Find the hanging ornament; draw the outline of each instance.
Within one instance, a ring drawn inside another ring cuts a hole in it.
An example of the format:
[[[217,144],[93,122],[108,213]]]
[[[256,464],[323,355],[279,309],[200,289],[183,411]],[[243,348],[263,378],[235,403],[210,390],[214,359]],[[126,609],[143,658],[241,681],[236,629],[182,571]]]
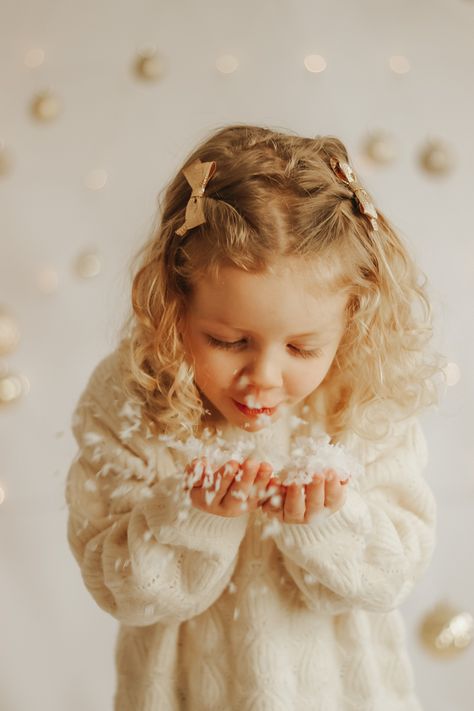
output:
[[[395,55],[390,57],[389,62],[389,66],[391,71],[397,74],[405,74],[409,72],[411,68],[408,58],[402,55]]]
[[[9,405],[17,401],[29,392],[30,386],[28,379],[24,375],[11,373],[6,373],[0,374],[0,406],[4,406]]]
[[[37,270],[36,275],[36,282],[39,289],[41,291],[44,293],[52,293],[57,290],[59,282],[59,277],[58,273],[54,267],[50,266],[42,266]]]
[[[5,309],[0,306],[0,356],[4,356],[13,352],[17,346],[20,339],[20,333],[17,324],[12,315],[9,314],[6,309]]]
[[[223,74],[229,74],[235,72],[239,66],[239,62],[237,58],[233,55],[228,54],[226,55],[222,55],[218,57],[215,63],[218,71]]]
[[[6,176],[11,172],[13,165],[13,159],[11,153],[6,146],[4,141],[0,140],[0,177]]]
[[[74,270],[79,277],[86,279],[94,277],[100,273],[101,269],[101,259],[98,253],[94,251],[86,251],[77,256],[74,266]]]
[[[396,148],[393,138],[388,134],[381,131],[370,133],[363,146],[363,151],[370,160],[377,164],[384,165],[391,163],[394,159],[396,155]]]
[[[449,174],[452,170],[454,166],[454,157],[452,151],[446,143],[440,140],[429,140],[421,150],[419,156],[419,162],[422,169],[429,174],[441,176]]]
[[[443,369],[446,384],[450,387],[456,385],[459,381],[461,377],[460,367],[457,363],[453,362],[448,362]]]
[[[419,627],[420,637],[426,648],[439,657],[446,657],[458,654],[468,647],[472,642],[474,631],[474,624],[472,615],[468,612],[458,610],[444,600],[426,614]]]
[[[153,46],[152,48],[147,48],[139,52],[138,56],[135,61],[134,67],[135,73],[139,78],[148,81],[157,81],[162,78],[164,71],[164,67],[163,62],[156,50]]]
[[[61,110],[61,105],[59,99],[52,91],[48,90],[37,95],[33,100],[31,106],[32,115],[39,121],[44,122],[52,121],[57,118]]]
[[[108,179],[108,173],[103,169],[96,169],[89,172],[86,176],[84,181],[87,188],[91,190],[99,190],[103,188],[106,184]]]
[[[327,63],[324,57],[320,55],[307,55],[304,60],[305,67],[309,72],[314,73],[320,73],[324,71],[327,67]]]
[[[43,64],[45,57],[45,51],[39,48],[37,49],[32,49],[27,52],[24,59],[24,63],[28,68],[33,69],[37,68]]]

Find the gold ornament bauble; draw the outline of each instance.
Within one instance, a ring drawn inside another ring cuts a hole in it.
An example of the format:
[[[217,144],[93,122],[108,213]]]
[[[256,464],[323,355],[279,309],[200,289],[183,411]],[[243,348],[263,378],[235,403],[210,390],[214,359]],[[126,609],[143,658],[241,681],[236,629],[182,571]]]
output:
[[[10,405],[18,401],[23,396],[29,392],[30,385],[28,380],[24,375],[11,373],[7,373],[3,374],[0,374],[0,406],[5,406]]]
[[[139,54],[135,61],[134,67],[135,73],[139,78],[149,81],[157,81],[162,78],[164,71],[163,61],[155,51],[147,51]]]
[[[58,289],[59,281],[59,275],[57,271],[53,266],[45,265],[38,268],[36,274],[36,283],[40,291],[44,293],[53,293]]]
[[[16,348],[20,339],[20,332],[17,324],[14,318],[4,309],[0,307],[0,356],[4,356],[12,353]]]
[[[46,122],[56,119],[60,113],[61,109],[61,104],[59,98],[52,91],[45,91],[36,96],[33,100],[31,106],[32,115],[39,121]]]
[[[474,624],[472,615],[468,612],[457,609],[451,604],[445,601],[441,601],[425,615],[420,624],[419,629],[420,638],[424,645],[430,652],[438,657],[444,658],[456,655],[465,650],[472,642],[474,631]]]
[[[393,139],[389,134],[382,132],[374,132],[367,137],[364,146],[364,151],[368,158],[375,163],[382,165],[392,163],[396,155],[396,147]]]
[[[100,272],[102,267],[100,255],[94,251],[86,251],[77,256],[74,266],[74,269],[77,275],[82,278],[85,279],[91,278],[97,276]]]
[[[9,174],[12,170],[13,164],[13,160],[11,152],[8,149],[3,141],[0,141],[0,177],[3,177]]]
[[[442,176],[449,174],[454,169],[454,158],[453,153],[449,146],[444,142],[440,140],[430,140],[421,150],[419,156],[419,162],[422,169],[431,175]]]

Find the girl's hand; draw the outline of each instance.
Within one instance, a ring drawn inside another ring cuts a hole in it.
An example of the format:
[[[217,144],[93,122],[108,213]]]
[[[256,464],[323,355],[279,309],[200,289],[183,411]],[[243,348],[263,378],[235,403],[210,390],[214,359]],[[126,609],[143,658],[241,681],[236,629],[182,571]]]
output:
[[[314,514],[322,512],[324,508],[328,509],[333,513],[340,509],[344,504],[346,496],[345,486],[349,480],[340,481],[334,471],[328,470],[325,475],[315,474],[310,484],[291,484],[287,486],[280,483],[279,495],[268,500],[261,508],[271,517],[277,517],[279,521],[287,523],[298,524],[308,523]]]
[[[271,465],[250,460],[245,460],[242,464],[234,460],[228,461],[214,473],[209,469],[206,459],[194,459],[186,469],[187,474],[185,488],[190,491],[190,495],[193,506],[203,511],[226,517],[235,517],[257,509],[259,505],[259,500],[263,498],[272,473]]]

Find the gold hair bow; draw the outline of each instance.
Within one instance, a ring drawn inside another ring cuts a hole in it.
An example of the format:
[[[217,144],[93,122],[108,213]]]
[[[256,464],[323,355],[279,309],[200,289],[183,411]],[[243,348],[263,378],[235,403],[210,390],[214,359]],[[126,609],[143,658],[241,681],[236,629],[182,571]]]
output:
[[[330,157],[330,165],[337,177],[350,187],[358,203],[360,212],[368,218],[374,231],[378,231],[377,212],[367,192],[360,186],[355,177],[352,167],[347,163]]]
[[[203,197],[207,184],[215,172],[216,168],[216,161],[202,163],[198,158],[183,170],[185,176],[192,189],[191,195],[186,206],[185,216],[185,220],[181,227],[174,232],[180,236],[185,235],[187,231],[199,225],[204,223],[206,219],[203,211],[201,198]]]

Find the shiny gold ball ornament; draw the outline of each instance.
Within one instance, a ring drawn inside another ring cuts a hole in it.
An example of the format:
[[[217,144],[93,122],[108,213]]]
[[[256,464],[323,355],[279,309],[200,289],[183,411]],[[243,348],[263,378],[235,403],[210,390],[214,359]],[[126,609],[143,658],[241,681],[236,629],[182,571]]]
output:
[[[472,642],[474,631],[474,623],[472,615],[468,612],[458,610],[452,605],[445,601],[441,601],[432,610],[428,612],[422,620],[419,629],[420,638],[426,648],[434,655],[444,658],[458,654],[468,647]]]
[[[151,49],[147,49],[139,52],[134,65],[135,74],[141,79],[152,82],[157,81],[162,78],[164,71],[164,67],[163,62],[155,48]]]
[[[102,267],[100,255],[95,251],[83,251],[76,259],[74,266],[75,273],[82,279],[88,279],[97,276],[100,272]]]
[[[380,165],[386,165],[392,162],[396,155],[396,148],[394,140],[389,134],[380,131],[371,133],[367,138],[363,147],[364,152],[369,159],[373,162]]]
[[[430,140],[422,148],[419,155],[419,162],[422,169],[431,175],[442,176],[449,174],[453,170],[454,164],[454,157],[451,149],[446,143],[440,140]]]
[[[28,379],[23,374],[7,373],[0,374],[0,406],[5,406],[10,405],[18,401],[23,396],[29,392],[30,386]]]
[[[39,121],[44,122],[48,122],[57,118],[61,111],[61,103],[57,95],[56,95],[50,90],[39,93],[33,100],[31,106],[31,111],[34,118]]]
[[[13,158],[11,152],[7,147],[5,142],[0,139],[0,178],[5,176],[9,174],[12,170],[13,164]]]
[[[20,339],[20,332],[17,323],[11,314],[4,308],[0,307],[0,356],[4,356],[12,353],[16,348]]]

